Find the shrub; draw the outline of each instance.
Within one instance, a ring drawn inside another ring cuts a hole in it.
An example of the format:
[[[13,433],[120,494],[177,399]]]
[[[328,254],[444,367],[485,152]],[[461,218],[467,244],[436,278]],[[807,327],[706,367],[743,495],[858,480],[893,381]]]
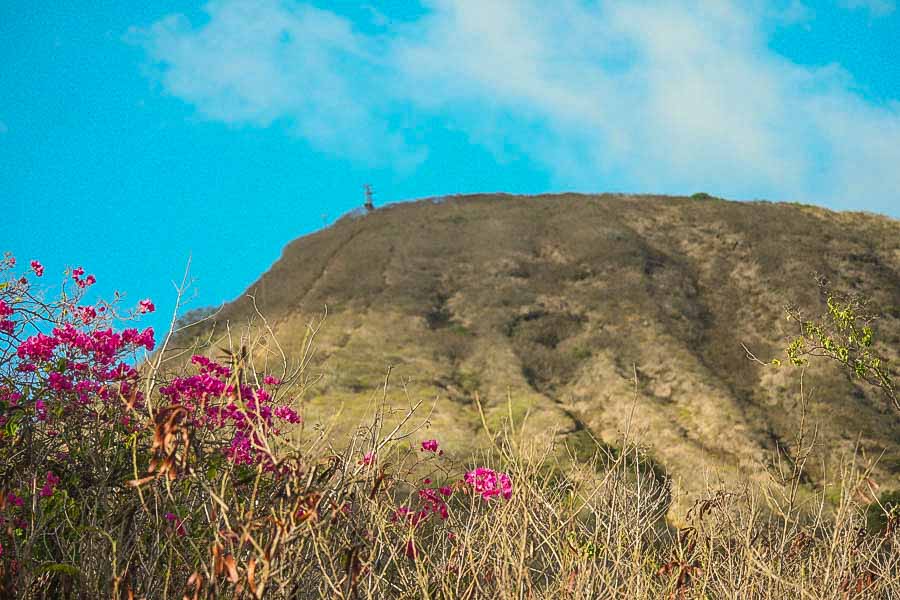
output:
[[[872,325],[878,318],[868,307],[865,299],[853,294],[841,294],[830,289],[826,281],[820,277],[818,284],[826,301],[827,311],[824,315],[813,318],[805,318],[796,306],[788,306],[788,318],[798,324],[799,332],[786,349],[788,361],[795,366],[807,365],[810,357],[826,357],[839,363],[855,378],[879,388],[896,409],[900,411],[900,399],[895,388],[891,367],[887,360],[875,351],[876,337]],[[780,361],[776,359],[771,362],[778,367]]]

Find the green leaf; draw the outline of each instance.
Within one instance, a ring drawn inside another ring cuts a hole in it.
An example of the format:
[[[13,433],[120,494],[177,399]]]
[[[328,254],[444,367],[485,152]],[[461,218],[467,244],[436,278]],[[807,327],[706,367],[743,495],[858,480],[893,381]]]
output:
[[[871,328],[866,325],[863,329],[863,337],[861,343],[863,346],[868,347],[872,344],[873,332]]]

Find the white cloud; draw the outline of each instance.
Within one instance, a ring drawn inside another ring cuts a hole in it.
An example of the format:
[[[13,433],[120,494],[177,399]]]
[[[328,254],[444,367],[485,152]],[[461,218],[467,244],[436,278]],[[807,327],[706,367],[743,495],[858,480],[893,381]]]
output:
[[[398,120],[437,117],[501,156],[523,153],[544,166],[561,186],[601,190],[614,180],[618,188],[676,193],[704,190],[731,197],[763,197],[833,203],[846,208],[865,196],[874,210],[886,210],[899,201],[900,178],[893,166],[900,163],[900,111],[897,104],[874,105],[855,94],[852,77],[838,66],[812,68],[795,65],[768,49],[766,34],[773,22],[796,22],[809,16],[799,1],[682,0],[587,4],[581,0],[558,0],[551,5],[535,0],[430,0],[427,15],[377,36],[360,33],[342,16],[300,4],[271,0],[261,4],[221,0],[208,5],[209,22],[194,28],[181,17],[171,17],[134,35],[160,67],[163,89],[195,105],[202,115],[229,123],[265,126],[282,121],[319,148],[359,159],[414,162],[422,157],[392,124]]]
[[[786,5],[777,5],[772,7],[769,11],[767,16],[777,23],[785,25],[794,25],[804,23],[808,21],[814,17],[814,12],[800,0],[789,0]]]
[[[265,127],[283,119],[298,134],[322,148],[361,159],[376,160],[384,148],[396,152],[406,152],[401,137],[389,131],[371,92],[384,80],[379,41],[354,33],[350,22],[330,12],[305,5],[269,0],[254,2],[218,0],[205,5],[210,20],[196,29],[181,15],[169,16],[146,30],[131,29],[127,39],[143,45],[154,61],[162,66],[160,78],[165,91],[195,105],[203,116],[235,125],[248,124]]]
[[[885,16],[892,13],[896,8],[896,4],[894,0],[840,0],[840,4],[846,8],[851,9],[864,9],[869,11],[876,16]]]

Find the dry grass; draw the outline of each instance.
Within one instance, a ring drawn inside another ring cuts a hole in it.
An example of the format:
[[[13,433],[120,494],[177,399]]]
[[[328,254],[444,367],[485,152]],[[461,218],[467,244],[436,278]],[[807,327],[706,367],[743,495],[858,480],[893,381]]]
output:
[[[668,518],[672,482],[653,468],[645,450],[624,430],[618,451],[600,444],[578,448],[578,457],[555,436],[535,436],[511,409],[498,431],[482,419],[490,447],[464,463],[418,450],[418,442],[427,436],[428,412],[421,402],[393,401],[387,381],[370,419],[339,447],[330,446],[328,431],[313,429],[272,450],[282,473],[235,467],[210,455],[211,441],[157,416],[154,435],[189,439],[194,452],[171,451],[175,480],[157,479],[135,490],[110,476],[97,489],[70,490],[57,515],[39,515],[16,549],[21,562],[14,573],[4,562],[4,592],[18,597],[213,598],[685,598],[848,599],[900,597],[900,518],[889,506],[875,521],[868,475],[850,459],[827,499],[824,489],[804,495],[804,466],[815,444],[815,429],[801,414],[799,435],[781,457],[791,463],[774,471],[767,485],[724,488],[711,485],[694,502],[677,529]],[[421,507],[417,489],[452,486],[446,521],[434,515],[417,526],[396,517],[398,506]],[[512,498],[484,500],[460,479],[475,464],[508,473],[513,483]],[[97,454],[96,470],[105,471],[123,456],[110,449]],[[185,536],[162,515],[172,511],[184,519]],[[361,460],[366,451],[376,454],[371,465]]]

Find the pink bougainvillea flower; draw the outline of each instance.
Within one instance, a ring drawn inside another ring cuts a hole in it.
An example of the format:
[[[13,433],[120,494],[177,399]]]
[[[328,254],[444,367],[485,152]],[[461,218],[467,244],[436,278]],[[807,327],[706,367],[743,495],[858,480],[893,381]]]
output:
[[[155,306],[150,299],[144,299],[139,302],[139,312],[142,314],[155,312]]]
[[[65,376],[57,372],[51,372],[48,377],[48,386],[55,391],[70,391],[74,388],[72,382]]]
[[[90,274],[83,279],[82,278],[85,272],[83,267],[79,266],[72,271],[72,278],[78,286],[83,289],[92,285],[96,283],[96,279],[94,275]]]
[[[474,470],[466,473],[464,481],[472,487],[476,494],[480,494],[486,501],[497,496],[501,496],[508,501],[512,494],[512,488],[511,481],[508,475],[504,473],[499,473],[489,468],[479,467]]]
[[[60,482],[60,478],[50,471],[49,470],[46,474],[45,482],[39,493],[40,497],[49,497],[53,495],[55,488]]]
[[[23,499],[10,492],[7,495],[6,499],[9,504],[20,507],[23,506]]]
[[[421,451],[428,451],[436,453],[438,452],[439,446],[438,441],[434,439],[429,440],[425,440],[421,442]]]
[[[15,326],[15,322],[7,318],[13,314],[14,309],[1,299],[0,300],[0,331],[9,335],[13,333]]]
[[[32,260],[30,263],[31,268],[34,273],[36,277],[42,277],[44,271],[44,267],[40,262],[36,260]]]
[[[47,418],[45,403],[40,398],[35,402],[34,406],[37,419],[44,422]]]
[[[0,401],[3,401],[7,402],[9,407],[16,407],[23,396],[21,393],[15,391],[11,391],[8,389],[0,386]]]
[[[511,480],[508,475],[504,474],[500,474],[501,490],[501,494],[505,500],[510,500],[512,493],[512,487]]]
[[[373,464],[375,460],[375,453],[370,451],[370,452],[365,453],[361,461],[358,461],[358,464],[369,465]]]
[[[179,537],[186,535],[186,530],[184,526],[184,520],[180,519],[174,513],[168,512],[164,514],[164,518],[170,522],[174,528],[176,533]]]
[[[275,416],[289,423],[295,424],[302,422],[302,418],[294,410],[289,407],[281,406],[283,407],[278,407],[273,411]]]
[[[409,525],[414,528],[428,521],[432,515],[437,515],[441,520],[445,520],[449,518],[449,508],[442,496],[443,494],[438,489],[424,488],[417,491],[420,506],[418,510],[413,510],[406,506],[397,507],[391,517],[392,522],[404,521]]]
[[[281,380],[274,376],[270,375],[266,375],[263,380],[264,384],[276,386],[281,384]]]
[[[446,503],[439,493],[439,490],[428,488],[418,490],[419,497],[423,504],[423,508],[421,512],[425,515],[432,514],[437,514],[441,520],[446,520],[450,514]]]
[[[160,388],[160,392],[168,401],[185,406],[192,415],[193,424],[211,429],[228,428],[232,439],[224,450],[225,456],[235,464],[264,464],[266,469],[276,469],[265,449],[268,435],[280,435],[276,419],[292,424],[302,422],[302,418],[291,408],[274,402],[272,395],[263,388],[245,384],[235,384],[230,381],[231,370],[202,355],[194,355],[190,361],[199,367],[200,374],[186,377],[177,377],[168,385]],[[223,402],[208,402],[213,398],[221,398]],[[241,398],[243,406],[238,406],[235,400]]]
[[[89,306],[84,307],[78,307],[78,313],[82,321],[82,323],[86,325],[91,323],[95,319],[97,315],[96,308]]]

